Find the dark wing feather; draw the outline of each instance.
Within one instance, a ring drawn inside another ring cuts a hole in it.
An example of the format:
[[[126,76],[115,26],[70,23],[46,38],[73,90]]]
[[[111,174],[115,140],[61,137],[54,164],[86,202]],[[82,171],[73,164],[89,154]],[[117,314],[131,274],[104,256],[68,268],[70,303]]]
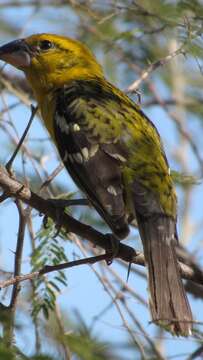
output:
[[[100,145],[89,141],[84,130],[78,125],[78,121],[75,117],[73,112],[69,112],[66,104],[65,109],[60,106],[63,105],[59,102],[56,110],[54,122],[55,137],[61,157],[68,171],[75,182],[79,187],[87,196],[100,215],[101,215],[112,230],[119,238],[123,238],[127,236],[129,229],[127,223],[122,182],[121,171],[118,160],[108,155]]]

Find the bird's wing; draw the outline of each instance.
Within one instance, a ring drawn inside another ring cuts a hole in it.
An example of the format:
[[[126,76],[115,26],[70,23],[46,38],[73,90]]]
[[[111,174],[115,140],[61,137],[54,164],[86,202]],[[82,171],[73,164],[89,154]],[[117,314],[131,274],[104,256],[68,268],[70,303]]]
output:
[[[125,198],[121,167],[121,163],[127,161],[121,145],[117,144],[120,150],[115,153],[115,144],[113,144],[114,138],[112,133],[111,140],[105,141],[98,135],[98,129],[94,132],[91,121],[92,118],[99,123],[101,121],[99,111],[102,111],[103,120],[105,117],[105,112],[102,104],[94,102],[95,107],[92,107],[92,97],[85,92],[86,97],[82,97],[79,92],[73,93],[65,89],[58,94],[56,109],[54,119],[54,125],[55,139],[62,159],[68,171],[73,179],[82,191],[84,191],[94,206],[116,235],[121,238],[126,237],[129,231],[128,225],[127,212],[125,206]]]
[[[96,209],[118,236],[123,237],[127,234],[127,222],[126,213],[130,214],[136,210],[143,212],[162,212],[175,217],[176,209],[176,199],[167,162],[159,135],[153,124],[131,100],[118,90],[108,83],[103,84],[99,82],[85,81],[77,81],[70,86],[59,91],[57,101],[54,123],[56,140],[62,159],[70,174],[79,187],[86,193]],[[133,189],[133,203],[131,203],[131,194],[127,189]],[[136,209],[132,208],[136,205]]]

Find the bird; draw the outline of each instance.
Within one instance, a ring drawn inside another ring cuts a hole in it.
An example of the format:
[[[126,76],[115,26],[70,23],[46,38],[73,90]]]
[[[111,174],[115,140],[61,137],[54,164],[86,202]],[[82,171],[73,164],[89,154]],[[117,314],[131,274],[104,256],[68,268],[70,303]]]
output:
[[[177,225],[177,197],[161,138],[155,126],[138,105],[125,94],[106,79],[102,68],[89,48],[78,40],[59,35],[42,33],[33,35],[10,42],[0,47],[0,59],[23,71],[32,89],[40,110],[43,121],[57,148],[64,165],[72,178],[83,193],[87,196],[88,200],[109,227],[117,240],[123,240],[128,236],[131,221],[136,218],[139,233],[141,237],[148,274],[149,305],[153,322],[175,335],[180,336],[188,336],[192,334],[192,313],[181,277],[175,248],[178,242]]]

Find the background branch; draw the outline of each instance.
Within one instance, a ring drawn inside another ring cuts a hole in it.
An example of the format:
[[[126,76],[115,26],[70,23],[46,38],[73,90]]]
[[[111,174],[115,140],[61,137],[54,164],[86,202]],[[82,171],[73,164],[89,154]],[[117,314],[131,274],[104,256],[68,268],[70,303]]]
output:
[[[88,240],[95,245],[100,247],[110,254],[111,252],[111,243],[108,234],[104,235],[90,226],[83,224],[67,214],[48,200],[46,200],[34,193],[27,187],[9,175],[9,174],[4,167],[0,166],[0,185],[6,194],[20,200],[39,211],[39,212],[51,218],[56,224],[65,229],[67,233],[72,232],[83,238]],[[120,242],[117,257],[125,261],[144,266],[144,255],[136,252],[133,248]],[[186,264],[180,263],[181,274],[183,278],[191,280],[198,283],[203,284],[203,274],[200,270],[194,269]],[[60,218],[60,224],[58,223]]]

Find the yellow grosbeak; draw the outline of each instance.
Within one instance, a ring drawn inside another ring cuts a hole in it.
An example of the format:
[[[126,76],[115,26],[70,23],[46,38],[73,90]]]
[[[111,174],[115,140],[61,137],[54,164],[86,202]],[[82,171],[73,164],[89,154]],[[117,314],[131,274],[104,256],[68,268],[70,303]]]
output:
[[[80,42],[65,37],[49,34],[37,34],[24,39],[17,40],[5,45],[0,48],[0,58],[23,71],[34,92],[37,101],[45,124],[56,145],[67,170],[80,189],[85,193],[94,207],[109,226],[116,237],[122,239],[128,236],[130,219],[136,218],[140,235],[142,240],[148,272],[151,311],[153,320],[175,334],[187,336],[191,333],[192,321],[192,315],[181,279],[175,251],[175,246],[178,240],[176,226],[176,214],[177,203],[176,196],[169,168],[160,137],[154,125],[136,104],[121,91],[107,81],[104,76],[102,69],[89,49]]]

